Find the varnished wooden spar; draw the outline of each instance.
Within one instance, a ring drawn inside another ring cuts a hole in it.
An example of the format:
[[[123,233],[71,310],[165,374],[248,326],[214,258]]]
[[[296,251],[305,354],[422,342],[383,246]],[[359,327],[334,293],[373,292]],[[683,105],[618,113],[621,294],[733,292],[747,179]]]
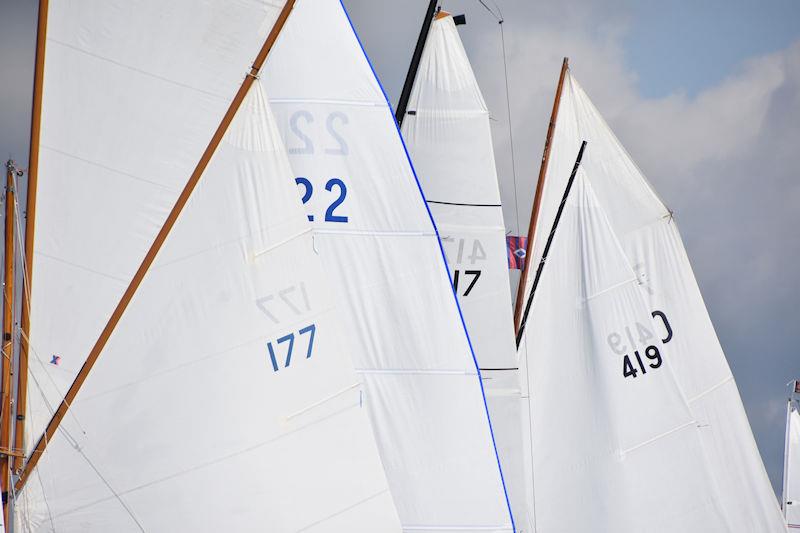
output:
[[[7,501],[10,479],[10,473],[9,466],[10,458],[8,454],[11,440],[11,426],[10,419],[12,411],[11,397],[13,388],[11,384],[13,359],[14,295],[14,278],[15,242],[14,238],[15,224],[14,174],[16,170],[13,161],[9,160],[6,165],[5,228],[4,268],[2,334],[2,386],[0,394],[0,468],[0,484],[2,488],[3,510],[4,523],[8,523]]]
[[[160,250],[195,188],[259,72],[294,6],[295,0],[287,0],[274,25],[219,125],[163,225],[88,356],[82,367],[31,453],[15,485],[17,491],[22,489],[56,431],[100,355],[103,349]]]
[[[559,110],[564,80],[568,69],[568,57],[563,60],[555,97],[548,127],[542,159],[539,171],[527,238],[525,262],[521,275],[516,297],[514,319],[515,333],[519,335],[521,318],[525,301],[526,281],[532,260],[531,254],[534,243],[538,218],[552,142],[552,137],[554,132]]]
[[[14,436],[14,448],[18,451],[24,452],[25,420],[27,413],[27,392],[30,319],[30,303],[33,262],[35,221],[37,193],[43,81],[49,0],[40,0],[38,14],[36,51],[30,137],[25,224],[23,286],[19,359],[17,373],[16,420]],[[14,470],[16,471],[22,467],[23,457],[14,458]]]

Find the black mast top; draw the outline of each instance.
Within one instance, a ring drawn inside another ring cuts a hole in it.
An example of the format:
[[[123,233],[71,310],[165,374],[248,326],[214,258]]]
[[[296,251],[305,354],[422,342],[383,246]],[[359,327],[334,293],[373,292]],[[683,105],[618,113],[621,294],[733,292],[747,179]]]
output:
[[[434,17],[438,0],[430,0],[419,36],[416,45],[401,94],[396,110],[395,116],[399,127],[401,125],[407,109],[408,103],[427,37]]]

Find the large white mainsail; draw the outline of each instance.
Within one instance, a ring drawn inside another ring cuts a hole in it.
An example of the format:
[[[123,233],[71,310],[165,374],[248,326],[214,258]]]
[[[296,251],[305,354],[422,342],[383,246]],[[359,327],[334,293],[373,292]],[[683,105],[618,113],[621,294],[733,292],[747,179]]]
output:
[[[15,531],[264,531],[398,531],[399,525],[363,404],[363,395],[338,324],[329,290],[265,95],[257,84],[246,99],[150,270],[23,489],[14,496]],[[51,7],[43,108],[36,261],[30,357],[48,357],[31,376],[31,418],[40,422],[27,432],[35,440],[108,317],[218,125],[276,19],[282,5],[254,1],[235,4],[218,1],[196,10],[192,2],[109,2]]]
[[[519,528],[524,514],[524,487],[521,474],[520,393],[510,297],[505,231],[491,135],[489,113],[451,14],[440,12],[432,23],[414,82],[402,128],[403,136],[431,212],[437,225],[475,354],[480,367],[495,436],[515,519]]]
[[[293,182],[280,137],[272,121],[265,96],[257,83],[249,94],[180,218],[70,410],[71,414],[49,444],[31,480],[18,501],[19,531],[264,531],[399,531],[400,527],[363,404],[361,386],[353,370],[321,263],[313,250],[312,235]]]
[[[790,400],[787,407],[787,416],[783,492],[784,513],[788,527],[792,529],[800,529],[800,407],[797,402]]]
[[[337,0],[299,0],[265,68],[272,105],[281,127],[309,218],[314,220],[315,244],[330,274],[355,351],[354,358],[366,388],[366,398],[389,482],[403,526],[408,531],[511,531],[512,525],[477,371],[436,234],[385,97],[341,5]]]
[[[785,529],[730,371],[704,305],[671,213],[662,203],[572,76],[566,76],[532,257],[533,266],[539,262],[581,139],[589,141],[583,167],[609,236],[617,246],[588,243],[591,232],[558,228],[528,319],[520,355],[527,357],[533,440],[532,482],[538,531],[565,531],[585,528],[620,531],[781,531]],[[622,275],[601,283],[604,262],[616,253]],[[641,502],[643,486],[663,495],[664,501]],[[607,495],[615,490],[631,495],[630,501],[616,501]],[[575,247],[589,245],[595,252],[591,255],[576,255]],[[559,264],[569,253],[574,255],[572,269]],[[608,309],[595,311],[595,307],[608,300]],[[528,292],[536,269],[532,267],[527,286]],[[579,287],[592,285],[593,290],[581,292]]]

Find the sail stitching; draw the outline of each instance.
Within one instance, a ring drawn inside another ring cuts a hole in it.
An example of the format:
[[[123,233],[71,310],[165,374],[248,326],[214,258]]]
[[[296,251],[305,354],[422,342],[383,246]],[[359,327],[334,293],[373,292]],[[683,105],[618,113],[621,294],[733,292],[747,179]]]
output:
[[[162,76],[126,64],[115,60],[83,49],[74,45],[52,38],[47,37],[47,41],[70,49],[85,55],[143,75],[155,79],[168,83],[175,86],[191,90],[201,94],[207,95],[219,100],[226,100],[227,102],[228,97],[208,91]]]
[[[476,371],[464,369],[393,369],[371,368],[356,368],[355,371],[359,374],[402,374],[445,375],[466,375],[471,376],[478,375]]]
[[[729,376],[720,382],[714,385],[702,392],[691,398],[686,401],[690,404],[706,395],[723,386],[734,379],[732,375]]]
[[[153,480],[118,492],[120,496],[130,494],[180,477],[221,463],[241,455],[249,453],[279,441],[284,438],[300,432],[317,424],[327,421],[343,414],[353,408],[357,408],[359,404],[356,403],[319,420],[315,420],[289,431],[239,450],[220,457],[214,458],[193,467],[180,470]],[[110,500],[113,497],[97,498],[93,501],[64,511],[54,516],[63,516],[87,509]]]
[[[361,382],[356,382],[306,407],[302,409],[284,417],[286,421],[290,420],[326,403],[339,396],[362,385]]]
[[[620,450],[619,454],[623,456],[629,453],[659,440],[676,432],[686,428],[697,424],[698,421],[692,420],[660,434],[630,448],[621,450]]]
[[[266,254],[275,249],[289,243],[302,236],[313,231],[313,227],[308,227],[308,228],[293,235],[268,247],[265,249],[255,253],[254,255],[254,259]]]
[[[278,98],[269,100],[271,105],[280,104],[324,104],[363,107],[375,107],[382,108],[385,104],[382,102],[369,101],[347,100],[312,98],[308,99],[296,98]]]

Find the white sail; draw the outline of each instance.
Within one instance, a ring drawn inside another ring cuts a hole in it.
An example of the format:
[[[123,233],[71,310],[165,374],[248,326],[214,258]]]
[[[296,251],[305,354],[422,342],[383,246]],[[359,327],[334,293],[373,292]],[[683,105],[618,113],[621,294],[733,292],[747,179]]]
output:
[[[521,474],[520,393],[509,284],[505,231],[491,135],[489,113],[460,38],[452,16],[440,13],[432,23],[409,100],[408,110],[402,125],[403,136],[429,207],[438,228],[473,348],[480,368],[496,441],[517,527],[521,528],[524,514],[524,487]]]
[[[160,253],[23,490],[14,495],[15,531],[278,531],[398,531],[399,524],[365,410],[346,341],[341,335],[328,288],[265,95],[252,90]],[[192,2],[118,2],[50,3],[45,73],[32,306],[28,442],[36,439],[85,358],[203,152],[276,19],[283,2],[206,2],[201,10]],[[291,343],[295,354],[286,366]]]
[[[527,357],[533,440],[532,480],[538,532],[587,529],[619,531],[785,531],[781,516],[749,426],[734,380],[715,334],[672,217],[571,75],[566,75],[532,259],[538,265],[581,140],[589,141],[583,167],[605,225],[606,241],[597,241],[596,233],[559,226],[529,315],[521,354]],[[605,278],[611,256],[616,256],[618,276]],[[579,248],[590,246],[594,253],[574,256]],[[576,263],[571,268],[563,263],[571,253]],[[529,292],[536,269],[532,268],[527,287]],[[663,361],[656,369],[655,350]],[[647,494],[661,495],[662,500],[649,499]],[[582,294],[581,286],[594,287]],[[617,500],[619,493],[630,498]]]
[[[786,441],[783,498],[785,518],[789,529],[800,530],[800,412],[796,403],[790,402],[788,408],[786,434]]]
[[[313,249],[313,241],[265,95],[254,85],[180,218],[71,408],[71,414],[48,445],[36,471],[16,508],[21,531],[264,531],[397,531],[401,530],[363,404],[361,387],[354,371],[321,264]]]
[[[26,422],[26,439],[38,439],[54,408],[61,401],[201,156],[284,3],[248,0],[232,6],[229,2],[213,1],[198,10],[192,0],[179,0],[166,5],[162,2],[94,1],[49,3],[41,123],[41,141],[32,281],[28,396],[31,404]]]
[[[511,531],[512,525],[478,375],[435,230],[395,124],[391,110],[340,3],[335,0],[299,0],[266,65],[265,78],[309,218],[313,218],[316,246],[329,272],[350,340],[355,344],[354,360],[366,388],[366,399],[389,482],[404,529],[417,532],[450,531]]]

